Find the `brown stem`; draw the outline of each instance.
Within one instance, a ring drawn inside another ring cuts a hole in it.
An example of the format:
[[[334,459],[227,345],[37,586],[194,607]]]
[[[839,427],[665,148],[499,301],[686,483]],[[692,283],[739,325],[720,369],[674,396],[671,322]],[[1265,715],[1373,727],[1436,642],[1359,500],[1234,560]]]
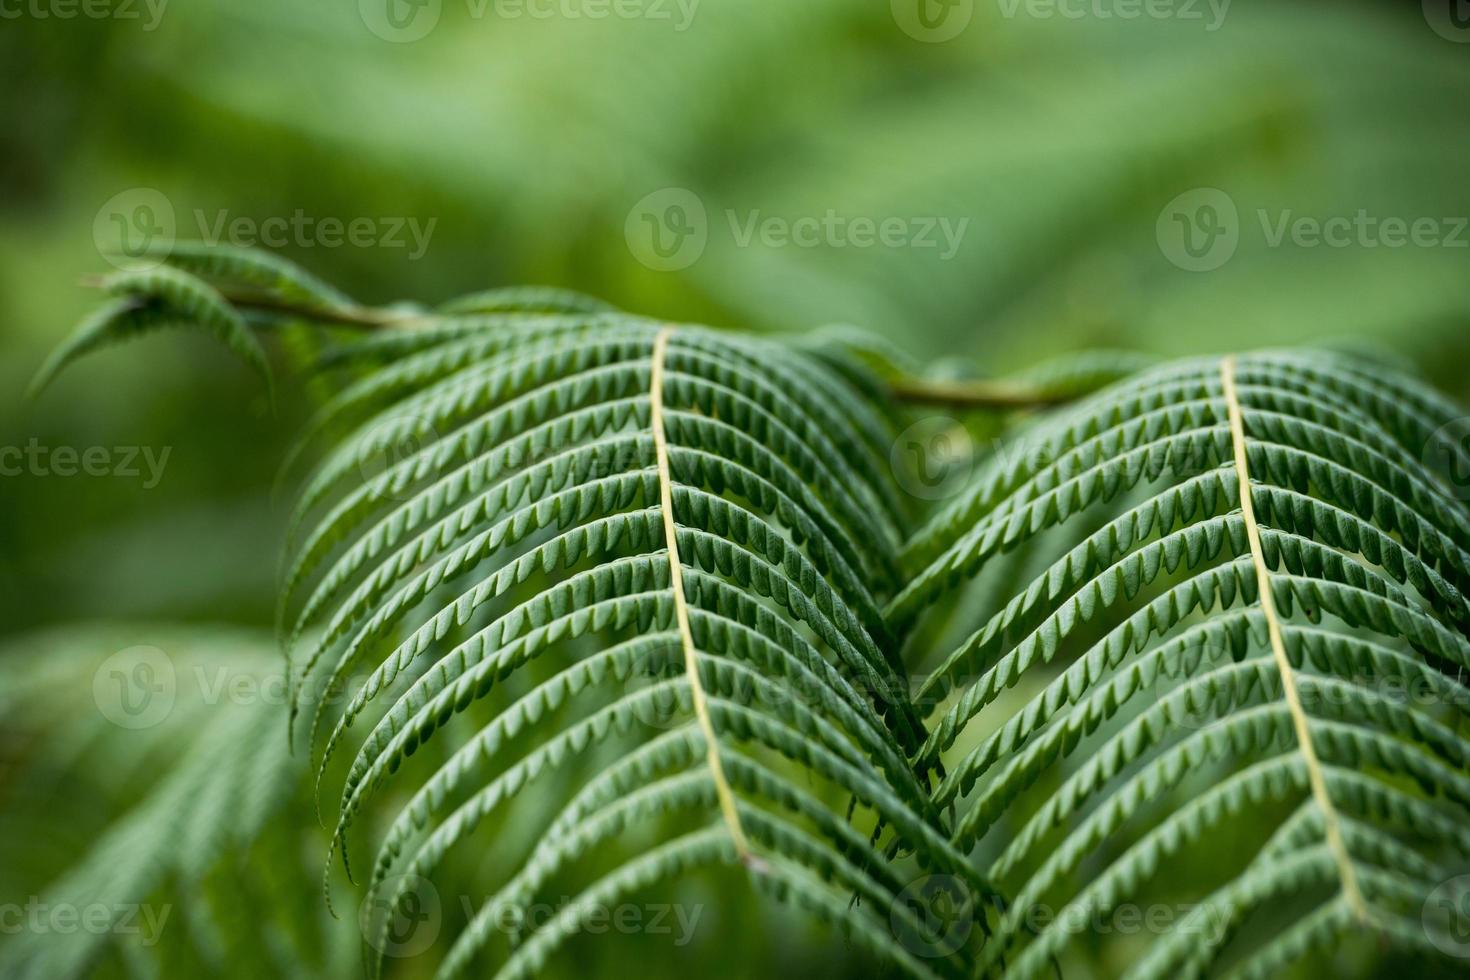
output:
[[[1071,395],[1020,382],[1001,380],[987,380],[952,382],[907,379],[890,384],[890,393],[898,401],[922,404],[950,405],[954,407],[1004,409],[1041,407],[1061,404],[1072,399]]]
[[[370,330],[393,326],[401,326],[431,318],[432,314],[408,314],[361,306],[334,308],[298,305],[279,298],[257,293],[237,293],[221,288],[220,294],[232,304],[247,309],[295,315],[307,320],[338,326]]]
[[[295,303],[257,291],[239,291],[217,286],[215,288],[223,298],[236,307],[249,310],[278,313],[297,316],[310,321],[344,327],[369,330],[395,326],[403,326],[432,319],[434,314],[409,314],[363,306],[332,308]],[[90,276],[82,278],[82,285],[93,288],[106,288],[106,277]]]

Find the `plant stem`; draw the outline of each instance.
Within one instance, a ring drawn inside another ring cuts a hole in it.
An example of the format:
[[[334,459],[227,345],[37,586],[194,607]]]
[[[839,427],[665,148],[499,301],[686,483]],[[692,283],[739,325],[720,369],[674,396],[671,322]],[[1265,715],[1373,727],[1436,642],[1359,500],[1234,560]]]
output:
[[[256,293],[237,293],[227,290],[220,290],[222,296],[232,304],[245,309],[296,316],[310,321],[344,327],[371,330],[392,326],[402,326],[432,318],[432,314],[410,314],[363,306],[328,308],[295,304],[283,299]]]
[[[907,379],[890,384],[890,392],[897,401],[982,409],[1007,409],[1041,407],[1060,404],[1073,399],[1072,395],[1021,382],[1002,380],[986,380],[951,382]]]
[[[343,327],[371,330],[392,326],[404,326],[417,322],[433,319],[436,314],[429,313],[413,314],[359,305],[347,307],[326,307],[295,302],[257,290],[241,291],[215,286],[220,295],[232,305],[244,310],[273,313],[299,317],[309,321]],[[105,277],[89,276],[82,279],[82,285],[91,288],[105,288],[107,284]]]

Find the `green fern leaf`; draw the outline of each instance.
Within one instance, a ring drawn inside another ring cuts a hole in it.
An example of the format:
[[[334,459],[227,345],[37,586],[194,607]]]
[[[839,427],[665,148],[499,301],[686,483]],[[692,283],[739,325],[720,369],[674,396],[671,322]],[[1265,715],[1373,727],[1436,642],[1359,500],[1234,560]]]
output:
[[[1433,890],[1463,872],[1470,855],[1461,827],[1470,799],[1469,689],[1470,629],[1470,513],[1426,460],[1434,433],[1459,413],[1407,378],[1353,355],[1276,352],[1165,365],[1113,387],[1022,432],[1020,451],[991,461],[966,494],[937,515],[904,549],[911,580],[887,608],[891,624],[917,618],[999,556],[1030,551],[1046,557],[1047,569],[1000,607],[925,680],[918,699],[942,708],[917,762],[949,767],[934,799],[960,811],[952,836],[1012,901],[983,965],[1014,977],[1042,976],[1078,936],[1068,922],[1091,921],[1190,883],[1161,875],[1247,814],[1285,810],[1289,817],[1274,840],[1241,844],[1229,874],[1204,893],[1198,910],[1153,939],[1130,976],[1203,975],[1227,960],[1239,976],[1272,975],[1309,953],[1366,934],[1413,955],[1436,954],[1420,916]],[[1072,914],[1034,925],[1041,907]],[[1073,522],[1091,513],[1091,531],[1072,531]]]
[[[906,758],[924,739],[880,605],[892,587],[905,507],[882,473],[891,424],[880,406],[824,364],[792,347],[602,313],[439,321],[425,336],[369,338],[337,360],[401,355],[339,396],[318,431],[360,420],[307,485],[295,523],[304,530],[286,578],[299,704],[366,669],[366,679],[330,727],[319,771],[324,778],[361,719],[372,719],[346,772],[332,846],[350,850],[349,830],[396,772],[463,714],[480,718],[401,810],[383,838],[368,886],[368,901],[396,909],[413,881],[432,874],[471,833],[531,790],[583,765],[609,741],[625,746],[617,763],[567,802],[542,840],[451,946],[440,975],[460,975],[496,937],[492,918],[498,903],[527,904],[547,879],[646,820],[705,813],[708,826],[633,855],[587,885],[580,901],[611,903],[633,889],[701,865],[740,863],[757,884],[839,923],[907,972],[924,977],[950,968],[925,962],[896,939],[886,920],[905,884],[891,854],[900,849],[993,895],[949,842],[925,778]],[[520,938],[500,974],[517,977],[535,969],[578,925],[561,920]],[[869,832],[856,831],[833,805],[847,797],[868,814]],[[328,716],[315,704],[311,738]]]

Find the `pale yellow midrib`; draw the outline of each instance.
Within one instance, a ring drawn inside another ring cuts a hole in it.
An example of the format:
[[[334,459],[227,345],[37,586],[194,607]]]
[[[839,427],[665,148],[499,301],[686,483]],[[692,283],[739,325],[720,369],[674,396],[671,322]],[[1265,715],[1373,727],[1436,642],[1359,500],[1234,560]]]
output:
[[[673,507],[671,474],[663,411],[663,381],[666,350],[675,328],[665,327],[658,332],[653,343],[650,383],[650,422],[654,438],[663,522],[670,572],[670,580],[677,623],[683,649],[685,668],[694,711],[706,743],[708,763],[721,810],[740,860],[747,861],[752,851],[740,820],[733,792],[726,778],[707,701],[698,670],[698,654],[693,640],[684,588]]]
[[[1300,750],[1305,763],[1313,796],[1322,815],[1326,840],[1338,866],[1344,897],[1356,917],[1363,923],[1369,922],[1369,912],[1360,888],[1352,861],[1343,839],[1337,812],[1328,792],[1321,765],[1312,742],[1307,714],[1302,704],[1293,669],[1287,655],[1253,507],[1243,417],[1235,382],[1235,357],[1229,356],[1221,360],[1221,380],[1228,412],[1241,509],[1257,579],[1259,599],[1266,623],[1274,660],[1282,681],[1284,697],[1288,704]]]

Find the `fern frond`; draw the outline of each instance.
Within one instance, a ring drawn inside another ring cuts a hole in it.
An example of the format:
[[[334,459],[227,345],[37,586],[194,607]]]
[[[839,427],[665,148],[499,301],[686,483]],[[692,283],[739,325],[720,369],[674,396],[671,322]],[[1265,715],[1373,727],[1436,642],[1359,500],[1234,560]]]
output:
[[[906,507],[884,474],[892,421],[867,392],[798,347],[604,313],[442,318],[424,330],[366,338],[336,356],[337,364],[384,363],[329,404],[318,432],[356,423],[307,484],[294,524],[304,531],[288,565],[285,594],[299,705],[365,671],[363,683],[329,727],[318,772],[323,781],[360,722],[370,722],[347,769],[332,844],[348,857],[350,828],[399,770],[467,715],[451,753],[425,767],[423,782],[383,835],[366,900],[396,909],[413,881],[442,869],[445,855],[535,787],[551,787],[616,743],[615,762],[563,805],[559,816],[449,950],[440,975],[460,975],[496,937],[496,903],[524,904],[589,850],[619,853],[634,825],[695,827],[651,850],[636,845],[575,900],[603,904],[697,866],[739,863],[756,883],[851,931],[910,975],[948,973],[900,944],[884,920],[904,887],[893,852],[913,853],[921,866],[969,881],[977,896],[994,894],[950,843],[923,769],[909,766],[925,735],[909,702],[906,674],[880,608],[893,588]],[[501,975],[523,976],[579,928],[574,916],[519,937]],[[329,717],[321,700],[312,709],[311,744]],[[846,803],[858,805],[864,832],[842,815]]]
[[[262,250],[219,244],[183,241],[169,243],[166,248],[144,254],[169,266],[207,280],[222,288],[248,288],[256,291],[260,297],[298,304],[308,311],[328,314],[356,309],[358,305],[346,294],[279,256]]]
[[[50,355],[30,384],[29,395],[38,395],[62,370],[86,354],[160,328],[206,329],[260,374],[270,388],[273,383],[269,362],[257,338],[249,329],[240,313],[209,283],[169,264],[143,269],[122,270],[102,278],[98,285],[118,300],[99,309],[80,324],[74,333]]]
[[[284,720],[280,664],[268,637],[236,629],[119,625],[56,629],[9,641],[0,652],[0,725],[19,752],[6,760],[4,833],[0,835],[0,891],[21,920],[10,917],[0,968],[5,977],[59,980],[76,977],[136,975],[165,963],[180,971],[229,977],[282,975],[308,968],[318,976],[351,976],[355,972],[353,930],[334,927],[317,903],[300,899],[313,889],[296,856],[311,841],[292,814],[302,802],[300,765],[292,762],[279,733]],[[57,807],[54,800],[61,789],[85,806]]]
[[[1470,513],[1425,461],[1432,433],[1459,413],[1407,377],[1352,355],[1271,352],[1166,365],[1100,393],[1021,432],[1019,451],[993,460],[971,488],[911,539],[902,557],[911,579],[886,610],[895,627],[920,615],[998,556],[1030,550],[1050,564],[947,656],[922,685],[918,701],[943,708],[916,761],[949,768],[934,800],[959,809],[954,845],[986,855],[987,875],[1013,900],[983,964],[1017,978],[1042,975],[1076,935],[1062,919],[1032,931],[1027,916],[1040,905],[1094,916],[1189,883],[1156,872],[1208,848],[1206,841],[1243,815],[1291,806],[1292,817],[1204,899],[1228,927],[1216,942],[1200,942],[1203,911],[1157,938],[1133,971],[1137,976],[1202,975],[1230,948],[1240,975],[1268,975],[1314,950],[1362,932],[1418,955],[1434,951],[1417,919],[1429,893],[1470,862],[1461,823],[1470,801],[1469,603]]]

